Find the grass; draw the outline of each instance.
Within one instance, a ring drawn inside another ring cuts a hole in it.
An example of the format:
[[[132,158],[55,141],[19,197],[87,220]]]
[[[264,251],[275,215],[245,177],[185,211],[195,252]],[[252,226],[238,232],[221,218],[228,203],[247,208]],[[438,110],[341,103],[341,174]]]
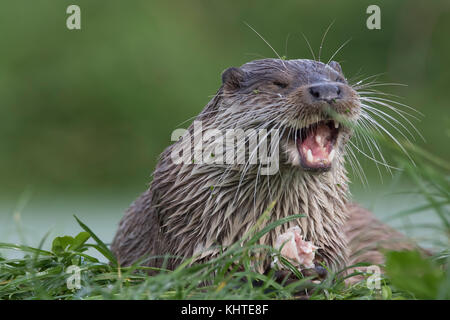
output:
[[[242,240],[221,252],[215,259],[199,264],[186,261],[173,271],[162,268],[153,277],[147,274],[150,268],[141,266],[143,260],[130,267],[120,267],[106,244],[84,223],[75,217],[82,231],[75,236],[63,236],[53,239],[50,251],[42,249],[47,237],[43,239],[38,247],[34,247],[0,242],[0,252],[12,250],[20,252],[20,257],[12,259],[0,258],[0,299],[294,299],[299,298],[299,291],[307,293],[310,299],[450,299],[449,244],[450,235],[449,212],[449,164],[442,160],[413,145],[405,144],[405,148],[414,155],[415,165],[399,153],[394,152],[396,164],[401,167],[414,184],[409,191],[421,196],[427,203],[396,213],[395,218],[419,214],[431,209],[439,218],[440,224],[425,227],[434,229],[437,236],[432,258],[424,258],[417,252],[386,252],[386,274],[381,276],[381,287],[370,289],[365,279],[350,286],[345,285],[342,271],[330,275],[321,283],[313,283],[296,271],[297,281],[288,284],[275,282],[274,271],[264,276],[255,271],[258,262],[254,253],[279,254],[275,249],[259,245],[256,240],[278,225],[302,216],[297,215],[282,219],[260,230],[258,225]],[[72,288],[76,284],[71,265],[79,268],[80,288]],[[106,262],[101,261],[89,254],[93,250],[99,251]],[[285,266],[295,272],[295,268],[285,260],[281,259]],[[260,219],[265,219],[270,212],[269,207]],[[366,274],[366,279],[372,275]]]

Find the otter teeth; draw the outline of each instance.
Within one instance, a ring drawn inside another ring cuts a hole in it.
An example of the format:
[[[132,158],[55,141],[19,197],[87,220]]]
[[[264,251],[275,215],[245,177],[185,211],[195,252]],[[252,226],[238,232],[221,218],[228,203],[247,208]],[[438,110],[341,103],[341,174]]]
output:
[[[320,145],[321,143],[321,136],[320,135],[316,135],[315,138],[316,143]]]
[[[313,158],[312,152],[311,149],[308,149],[307,154],[307,161],[311,163],[312,163],[314,159]]]
[[[328,156],[328,160],[330,163],[333,159],[335,155],[335,150],[333,149]]]
[[[335,121],[334,122],[334,126],[336,130],[339,126],[339,122]]]

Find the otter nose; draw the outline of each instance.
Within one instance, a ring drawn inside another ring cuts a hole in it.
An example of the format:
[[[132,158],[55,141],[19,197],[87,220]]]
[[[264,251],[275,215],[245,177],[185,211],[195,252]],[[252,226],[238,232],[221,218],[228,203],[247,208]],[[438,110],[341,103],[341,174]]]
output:
[[[321,100],[329,102],[335,99],[341,98],[341,91],[338,85],[329,83],[321,83],[323,84],[318,84],[310,86],[308,91],[311,96],[314,100],[319,101]]]

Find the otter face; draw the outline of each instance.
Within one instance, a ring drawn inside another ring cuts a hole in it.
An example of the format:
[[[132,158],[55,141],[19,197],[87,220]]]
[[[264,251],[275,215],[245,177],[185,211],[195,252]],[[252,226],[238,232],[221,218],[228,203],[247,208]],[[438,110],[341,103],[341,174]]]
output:
[[[333,61],[328,64],[316,61],[300,59],[296,60],[264,59],[247,63],[240,67],[227,69],[222,75],[223,83],[223,97],[225,104],[236,105],[240,108],[246,109],[253,114],[252,125],[256,124],[267,129],[278,129],[280,133],[280,147],[284,156],[284,164],[300,167],[307,171],[319,172],[331,169],[335,159],[342,159],[346,143],[350,137],[352,124],[358,120],[360,113],[360,103],[358,94],[347,82],[338,63]]]

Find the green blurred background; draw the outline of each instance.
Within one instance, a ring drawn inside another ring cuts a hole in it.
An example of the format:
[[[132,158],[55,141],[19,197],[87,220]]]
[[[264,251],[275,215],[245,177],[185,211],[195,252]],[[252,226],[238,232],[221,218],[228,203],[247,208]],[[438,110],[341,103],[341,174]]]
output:
[[[53,234],[72,233],[79,229],[71,216],[75,213],[107,241],[111,239],[122,213],[134,198],[147,187],[159,153],[170,144],[170,134],[174,129],[188,126],[184,121],[198,114],[220,85],[221,72],[229,66],[237,66],[260,57],[274,57],[274,53],[246,24],[251,25],[282,55],[292,58],[312,58],[302,33],[306,36],[317,53],[324,30],[335,20],[321,52],[325,62],[344,41],[352,39],[336,56],[348,78],[358,75],[366,76],[381,73],[380,81],[402,83],[408,87],[385,87],[385,91],[401,96],[400,101],[414,107],[425,115],[420,123],[415,123],[427,141],[416,142],[444,159],[449,159],[450,114],[448,101],[450,97],[450,5],[449,1],[203,1],[160,1],[16,0],[2,2],[0,13],[0,179],[0,241],[17,241],[36,243],[49,229]],[[395,198],[391,194],[406,184],[397,177],[384,176],[383,185],[372,162],[361,159],[371,186],[363,189],[356,178],[352,189],[356,199],[383,217],[411,202],[404,196]],[[81,7],[82,30],[68,30],[66,9],[72,3]],[[366,9],[372,3],[381,7],[381,30],[368,30]]]

